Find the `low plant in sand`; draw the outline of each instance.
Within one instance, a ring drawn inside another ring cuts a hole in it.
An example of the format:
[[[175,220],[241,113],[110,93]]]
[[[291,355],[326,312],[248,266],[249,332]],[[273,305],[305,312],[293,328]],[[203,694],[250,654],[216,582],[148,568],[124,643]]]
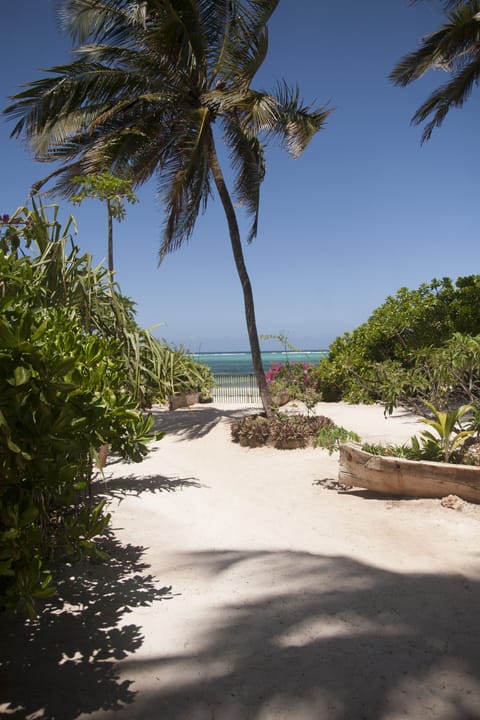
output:
[[[270,430],[270,441],[274,447],[281,449],[287,449],[299,447],[306,447],[311,444],[318,430],[326,426],[333,426],[333,421],[327,417],[321,416],[287,415],[277,413],[272,420]]]
[[[362,443],[362,450],[373,455],[392,457],[397,457],[403,459],[418,460],[422,459],[418,452],[409,444],[396,445],[392,444],[383,445],[379,443]]]
[[[272,397],[278,396],[285,393],[290,400],[299,400],[304,402],[310,408],[314,406],[320,399],[318,380],[315,373],[315,366],[309,363],[293,362],[288,362],[284,363],[273,363],[266,374],[266,378],[269,391]]]
[[[451,461],[455,454],[464,444],[466,440],[474,434],[475,429],[462,429],[461,422],[466,415],[470,414],[473,409],[472,405],[464,405],[456,409],[449,411],[439,411],[430,404],[426,403],[428,408],[432,414],[433,418],[422,418],[422,422],[430,427],[432,431],[426,430],[422,432],[419,441],[424,451],[438,455],[440,459],[447,463]]]
[[[335,450],[338,450],[341,444],[351,441],[356,442],[360,442],[360,438],[358,434],[341,426],[332,425],[326,424],[318,430],[314,442],[314,447],[322,447],[328,450],[330,454]]]
[[[422,460],[479,465],[480,454],[478,444],[473,437],[477,431],[478,427],[476,418],[472,416],[473,406],[465,405],[450,411],[439,411],[431,405],[426,404],[432,415],[432,418],[421,418],[422,422],[431,428],[420,433],[420,437],[414,436],[410,439],[410,444],[397,445],[387,445],[365,444],[361,447],[370,454],[390,456],[413,460]],[[469,427],[464,428],[461,424],[467,415],[470,419]]]
[[[233,441],[248,447],[256,447],[268,445],[281,449],[303,448],[311,445],[319,429],[327,425],[333,425],[333,421],[329,418],[321,416],[288,415],[276,412],[272,417],[267,418],[263,415],[248,416],[235,421],[231,424],[231,433]]]

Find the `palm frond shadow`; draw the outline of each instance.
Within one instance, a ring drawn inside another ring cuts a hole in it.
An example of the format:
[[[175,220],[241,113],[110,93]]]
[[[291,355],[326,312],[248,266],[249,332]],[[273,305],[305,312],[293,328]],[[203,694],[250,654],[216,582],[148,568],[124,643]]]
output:
[[[155,603],[172,598],[171,587],[163,586],[148,571],[148,566],[142,560],[144,548],[130,544],[124,545],[109,530],[100,547],[109,555],[108,561],[100,563],[82,562],[59,568],[58,595],[39,606],[39,618],[29,622],[20,614],[0,613],[0,663],[2,679],[0,686],[0,710],[5,710],[13,720],[34,716],[56,720],[69,720],[101,710],[117,711],[132,703],[136,695],[132,681],[121,679],[117,663],[139,649],[144,641],[141,626],[126,623],[125,618],[134,607],[152,607]]]
[[[106,497],[139,496],[146,492],[154,493],[161,492],[173,492],[187,488],[203,488],[208,487],[197,479],[192,477],[184,478],[155,475],[146,476],[133,474],[118,478],[114,478],[98,481],[95,485],[95,494]]]
[[[255,412],[259,412],[258,406],[252,406],[252,408],[228,410],[202,406],[198,407],[191,407],[185,410],[181,409],[173,411],[166,411],[153,408],[151,411],[155,419],[155,430],[177,435],[183,440],[191,440],[203,438],[207,435],[223,420],[233,420]]]
[[[2,679],[0,698],[14,720],[30,716],[61,720],[75,720],[79,715],[107,711],[109,715],[124,708],[128,717],[182,719],[207,717],[252,720],[275,717],[384,720],[392,716],[424,717],[435,704],[437,720],[476,720],[480,698],[479,600],[480,582],[459,574],[393,572],[349,558],[296,551],[248,551],[240,549],[180,553],[175,562],[195,566],[199,576],[213,583],[227,573],[239,573],[239,584],[245,576],[263,592],[219,604],[195,626],[189,647],[179,646],[177,654],[163,654],[160,641],[157,656],[135,657],[143,641],[139,626],[123,624],[125,616],[133,606],[150,607],[155,601],[173,598],[169,587],[158,587],[141,560],[142,548],[121,545],[112,539],[111,563],[80,569],[68,568],[60,588],[61,599],[47,605],[47,609],[60,608],[60,614],[42,615],[37,623],[26,623],[20,618],[0,616]],[[158,688],[151,683],[136,695],[132,679],[141,676],[173,679]]]
[[[203,709],[208,708],[208,717],[253,720],[275,717],[384,720],[392,716],[424,717],[432,704],[439,710],[438,720],[475,720],[480,700],[480,649],[478,645],[480,582],[457,574],[395,573],[345,557],[286,551],[231,551],[189,553],[178,558],[179,563],[191,564],[212,583],[224,573],[237,573],[243,563],[249,582],[265,588],[263,593],[255,593],[251,598],[224,604],[198,625],[190,654],[161,655],[137,662],[134,657],[124,663],[125,677],[134,666],[136,673],[170,677],[182,667],[183,678],[158,692],[153,689],[140,695],[136,704],[137,717],[165,716],[172,720],[206,717]]]

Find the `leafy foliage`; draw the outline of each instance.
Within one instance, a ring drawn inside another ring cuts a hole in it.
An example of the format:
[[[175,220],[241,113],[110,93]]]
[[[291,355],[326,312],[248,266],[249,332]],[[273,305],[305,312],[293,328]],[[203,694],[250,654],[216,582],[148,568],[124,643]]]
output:
[[[70,228],[75,229],[75,221],[71,217],[63,230],[58,221],[59,206],[45,207],[34,205],[32,211],[25,207],[19,209],[5,226],[5,239],[16,253],[24,257],[23,263],[28,269],[29,277],[28,281],[33,303],[48,307],[54,305],[67,306],[75,310],[86,333],[116,339],[119,344],[125,370],[124,381],[135,400],[143,407],[149,407],[153,402],[166,403],[171,395],[188,390],[197,390],[208,396],[213,384],[213,376],[206,366],[196,362],[181,349],[172,348],[156,339],[150,332],[139,327],[135,320],[135,304],[122,294],[117,284],[112,282],[107,269],[101,265],[93,267],[90,255],[81,255],[70,239]],[[12,286],[17,280],[11,279]]]
[[[307,408],[315,405],[320,399],[320,395],[318,391],[318,379],[315,372],[315,366],[309,363],[291,362],[289,361],[285,363],[272,363],[270,368],[266,374],[267,384],[272,398],[283,393],[287,395],[289,400],[300,400],[306,402]]]
[[[455,451],[461,447],[470,436],[474,433],[474,429],[463,429],[461,426],[461,420],[474,409],[469,405],[462,406],[452,411],[443,412],[436,409],[428,403],[428,407],[434,418],[422,418],[422,422],[428,425],[432,431],[426,430],[421,433],[420,441],[427,452],[438,452],[441,456],[444,462],[449,462],[454,455]]]
[[[248,416],[239,420],[234,421],[231,425],[231,432],[232,440],[244,446],[251,447],[259,447],[267,444],[270,436],[270,423],[268,418],[259,414],[254,416]]]
[[[92,470],[100,446],[107,443],[123,460],[140,461],[147,453],[147,443],[160,436],[153,432],[153,417],[140,413],[140,403],[159,395],[161,388],[155,374],[160,357],[177,358],[177,350],[166,353],[135,325],[133,306],[106,278],[105,268],[92,268],[89,256],[80,257],[75,246],[67,254],[68,230],[75,224],[71,218],[63,230],[57,220],[57,207],[50,218],[44,207],[20,210],[11,218],[3,215],[0,227],[0,606],[21,607],[32,617],[35,612],[34,600],[54,593],[53,572],[57,559],[99,555],[94,538],[105,529],[109,519],[102,503],[95,503],[91,489]],[[169,362],[166,389],[188,382],[184,367],[179,378]]]
[[[402,288],[374,311],[366,323],[338,338],[330,345],[328,358],[319,365],[317,373],[322,399],[329,401],[342,399],[349,402],[383,402],[389,412],[399,403],[410,405],[423,412],[424,403],[429,402],[437,407],[462,402],[478,401],[480,356],[480,317],[477,310],[480,300],[480,275],[458,278],[454,284],[450,279],[435,280],[414,290]]]
[[[316,435],[314,442],[314,447],[322,447],[328,450],[330,454],[335,450],[338,450],[340,445],[349,441],[360,442],[360,438],[358,434],[341,426],[327,424],[320,428]]]
[[[134,204],[139,201],[133,191],[129,180],[116,177],[108,173],[98,173],[100,174],[73,177],[72,182],[77,188],[77,192],[69,198],[75,204],[79,204],[86,198],[94,198],[106,202],[107,212],[107,244],[108,266],[110,274],[114,272],[113,251],[113,235],[112,218],[120,222],[125,218],[126,214],[124,201]]]
[[[80,204],[85,198],[93,198],[108,203],[109,214],[118,221],[122,221],[126,215],[124,200],[134,204],[139,201],[131,187],[131,182],[125,179],[118,178],[108,173],[100,173],[96,175],[76,176],[72,178],[72,184],[79,186],[78,190],[70,199],[73,204]]]
[[[270,440],[275,447],[281,449],[289,449],[293,447],[305,447],[311,444],[318,430],[326,425],[332,424],[331,419],[321,416],[285,415],[278,413],[273,416],[270,425]]]
[[[429,426],[431,430],[422,431],[420,437],[412,436],[410,443],[399,446],[393,445],[387,445],[363,444],[363,449],[371,454],[391,456],[414,460],[421,460],[478,464],[478,458],[470,451],[468,442],[478,430],[478,422],[472,406],[465,405],[450,411],[440,411],[431,405],[427,404],[431,417],[427,418],[422,418],[422,422]],[[470,419],[469,427],[464,428],[461,423],[468,415]]]
[[[422,459],[421,454],[410,445],[406,444],[399,445],[389,444],[385,445],[373,443],[363,443],[361,448],[365,451],[373,455],[396,457],[405,459],[418,460]]]
[[[288,415],[276,412],[270,418],[262,415],[247,416],[233,422],[231,426],[231,433],[233,441],[248,447],[258,447],[266,445],[270,445],[279,449],[286,449],[303,448],[311,444],[318,430],[326,426],[333,425],[333,421],[327,417],[321,416]]]
[[[447,12],[446,21],[439,29],[425,36],[416,50],[404,56],[390,74],[390,78],[396,85],[405,86],[420,78],[429,70],[441,70],[448,73],[449,79],[433,91],[424,103],[415,112],[412,122],[417,125],[427,120],[422,137],[422,142],[428,140],[435,128],[441,126],[451,108],[461,108],[469,97],[474,87],[478,85],[480,78],[480,63],[478,17],[480,6],[478,0],[446,0],[442,3]]]

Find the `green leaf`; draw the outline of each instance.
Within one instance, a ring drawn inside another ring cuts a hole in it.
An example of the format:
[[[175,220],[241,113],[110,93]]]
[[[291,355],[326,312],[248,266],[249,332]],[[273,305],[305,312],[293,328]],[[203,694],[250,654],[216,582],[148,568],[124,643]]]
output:
[[[0,342],[3,347],[15,347],[17,343],[17,339],[15,335],[11,330],[7,323],[0,320]]]
[[[13,386],[20,386],[26,383],[30,380],[32,371],[22,366],[19,366],[14,369],[13,377],[7,379],[8,383]]]
[[[12,441],[10,437],[7,437],[7,445],[10,450],[15,453],[18,454],[22,452],[20,447],[15,443]]]
[[[19,527],[24,527],[36,521],[38,517],[39,513],[38,508],[32,505],[22,512],[19,518],[18,523]]]
[[[5,417],[1,409],[0,410],[0,426],[2,426],[8,429],[9,429],[9,426]]]
[[[41,588],[36,590],[32,592],[32,596],[37,599],[44,599],[55,596],[58,590],[53,586],[49,587]]]

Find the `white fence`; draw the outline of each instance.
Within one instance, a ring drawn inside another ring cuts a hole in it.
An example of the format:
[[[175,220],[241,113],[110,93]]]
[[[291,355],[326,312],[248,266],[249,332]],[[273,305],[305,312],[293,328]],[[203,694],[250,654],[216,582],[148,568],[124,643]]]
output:
[[[243,374],[235,375],[222,374],[214,376],[215,383],[212,393],[214,401],[225,403],[260,403],[260,397],[256,380],[255,375],[251,374]]]

